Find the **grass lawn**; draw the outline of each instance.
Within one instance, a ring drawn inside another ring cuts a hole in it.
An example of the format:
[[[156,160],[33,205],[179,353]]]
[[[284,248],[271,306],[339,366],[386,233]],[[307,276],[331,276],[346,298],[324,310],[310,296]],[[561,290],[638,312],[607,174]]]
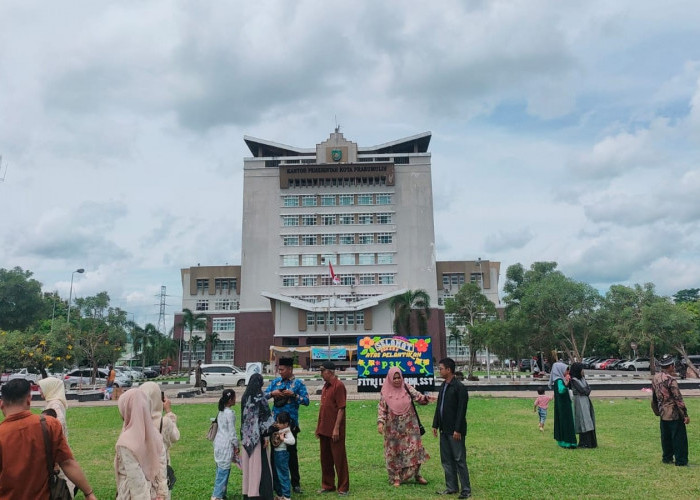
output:
[[[651,412],[648,399],[593,399],[597,417],[599,449],[593,450],[569,450],[558,448],[552,437],[552,406],[544,435],[538,431],[536,414],[532,410],[533,399],[509,399],[473,396],[469,403],[467,447],[473,498],[508,499],[569,498],[634,499],[640,498],[677,499],[700,498],[700,419],[700,399],[687,400],[691,422],[688,427],[691,467],[679,468],[661,464],[658,421]],[[423,466],[423,474],[429,481],[429,485],[406,484],[397,489],[389,484],[384,466],[382,438],[376,431],[376,401],[351,401],[348,406],[348,434],[347,447],[351,479],[351,496],[360,499],[413,499],[436,498],[435,491],[444,488],[444,476],[440,465],[438,443],[429,430],[423,438],[431,459]],[[181,441],[172,447],[172,461],[178,480],[172,495],[175,500],[202,500],[210,497],[215,471],[211,443],[204,438],[216,409],[214,405],[174,405],[182,436]],[[99,499],[115,498],[113,471],[114,444],[122,426],[116,407],[71,408],[68,413],[69,440],[77,458],[87,473]],[[320,486],[320,471],[317,442],[313,435],[318,411],[318,402],[312,402],[310,407],[301,409],[300,459],[303,493],[295,498],[329,498],[315,493]],[[240,495],[241,473],[234,468],[229,485],[229,500],[233,493]],[[435,404],[418,408],[424,425],[429,429]]]

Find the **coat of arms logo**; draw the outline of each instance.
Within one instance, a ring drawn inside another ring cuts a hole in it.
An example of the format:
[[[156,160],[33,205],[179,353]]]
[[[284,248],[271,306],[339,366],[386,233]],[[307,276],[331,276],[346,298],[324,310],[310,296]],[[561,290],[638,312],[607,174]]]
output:
[[[331,152],[331,156],[332,160],[337,162],[341,160],[343,155],[342,154],[342,150],[338,149],[333,149]]]

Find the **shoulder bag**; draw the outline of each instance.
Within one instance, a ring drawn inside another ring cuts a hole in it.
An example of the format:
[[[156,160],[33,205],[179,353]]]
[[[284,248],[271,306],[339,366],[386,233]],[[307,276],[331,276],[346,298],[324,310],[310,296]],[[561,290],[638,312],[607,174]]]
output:
[[[217,417],[212,421],[209,429],[206,436],[209,441],[214,441],[218,431],[218,414]]]
[[[425,429],[420,420],[420,418],[417,412],[413,398],[407,386],[405,384],[404,387],[411,401],[412,406],[417,419],[418,424],[420,433],[421,436],[425,434]]]
[[[168,490],[172,490],[176,481],[176,477],[174,471],[174,470],[170,464],[168,459],[166,467],[167,482]],[[163,421],[163,417],[161,416],[160,428],[159,430],[162,436]],[[167,457],[167,451],[166,454]]]
[[[48,475],[48,481],[50,496],[49,495],[50,500],[71,500],[72,498],[69,488],[65,479],[58,476],[59,472],[54,469],[53,456],[49,437],[46,422],[44,415],[40,415],[40,420],[44,441]]]

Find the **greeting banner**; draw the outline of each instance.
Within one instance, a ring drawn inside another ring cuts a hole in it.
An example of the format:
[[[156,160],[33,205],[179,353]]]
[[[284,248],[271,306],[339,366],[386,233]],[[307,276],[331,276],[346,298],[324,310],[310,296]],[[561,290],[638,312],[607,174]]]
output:
[[[422,392],[434,390],[434,375],[432,359],[431,337],[371,337],[358,337],[358,352],[357,361],[358,381],[358,392],[379,392],[390,368],[395,366],[400,369],[406,382]]]
[[[327,347],[311,347],[311,358],[314,360],[320,360],[329,359],[342,360],[347,359],[347,348],[331,347],[329,357],[329,351]]]

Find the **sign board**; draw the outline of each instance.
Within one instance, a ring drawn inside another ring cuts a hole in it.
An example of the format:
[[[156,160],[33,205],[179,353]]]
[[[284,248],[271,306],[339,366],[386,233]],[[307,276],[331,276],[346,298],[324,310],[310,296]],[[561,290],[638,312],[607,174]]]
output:
[[[328,359],[343,360],[347,359],[347,349],[343,347],[331,347],[329,357],[329,349],[326,347],[311,347],[311,360],[326,360]]]
[[[379,392],[390,368],[395,366],[400,369],[406,382],[420,391],[434,391],[434,376],[431,337],[395,337],[366,336],[358,338],[357,374],[358,392]]]

